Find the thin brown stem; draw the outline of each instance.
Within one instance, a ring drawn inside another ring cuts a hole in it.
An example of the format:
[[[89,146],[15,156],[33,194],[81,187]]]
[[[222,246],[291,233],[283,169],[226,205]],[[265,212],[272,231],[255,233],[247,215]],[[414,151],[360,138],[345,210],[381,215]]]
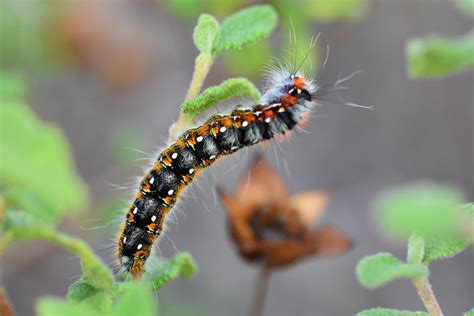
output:
[[[442,312],[434,294],[430,283],[427,277],[420,277],[418,278],[412,278],[412,282],[417,291],[417,292],[424,304],[426,309],[430,314],[432,316],[443,316],[443,312]]]
[[[268,284],[269,278],[271,271],[265,266],[263,266],[259,274],[257,279],[256,286],[251,307],[250,316],[259,316],[263,315],[263,311],[265,303],[267,290],[268,290]]]
[[[12,307],[11,306],[10,302],[7,297],[5,292],[1,287],[0,290],[0,315],[3,316],[14,316],[15,314]]]

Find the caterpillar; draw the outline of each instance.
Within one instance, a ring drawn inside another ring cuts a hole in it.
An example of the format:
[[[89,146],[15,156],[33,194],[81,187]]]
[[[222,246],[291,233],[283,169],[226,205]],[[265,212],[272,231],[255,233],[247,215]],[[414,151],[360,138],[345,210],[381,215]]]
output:
[[[153,246],[163,230],[165,220],[182,192],[192,181],[202,169],[214,163],[218,158],[235,153],[242,148],[283,135],[302,123],[316,105],[318,88],[312,80],[306,78],[301,72],[282,70],[272,73],[266,90],[257,104],[249,109],[235,109],[228,115],[214,115],[200,126],[188,130],[175,142],[161,153],[141,182],[133,202],[128,210],[118,242],[118,257],[121,271],[129,273],[136,279],[140,278],[145,270],[145,263],[151,252]]]

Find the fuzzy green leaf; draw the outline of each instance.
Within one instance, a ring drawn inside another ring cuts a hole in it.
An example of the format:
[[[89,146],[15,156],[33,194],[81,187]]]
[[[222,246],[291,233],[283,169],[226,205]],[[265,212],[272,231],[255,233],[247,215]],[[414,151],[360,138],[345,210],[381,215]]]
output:
[[[94,316],[98,315],[96,311],[90,306],[85,304],[77,304],[65,301],[61,299],[57,298],[50,297],[40,298],[36,305],[36,311],[39,316],[62,316],[66,315],[83,316]]]
[[[463,314],[463,316],[474,316],[474,308],[469,311]]]
[[[439,186],[431,184],[417,184],[396,189],[389,191],[382,195],[378,202],[378,207],[381,211],[381,218],[383,227],[392,233],[409,236],[412,232],[417,232],[425,236],[451,236],[457,234],[457,221],[459,214],[459,209],[458,205],[462,204],[462,195],[456,190],[452,188]]]
[[[22,87],[3,76],[0,79],[0,100],[1,104],[0,109],[0,151],[5,154],[0,154],[0,187],[15,193],[5,197],[9,205],[31,206],[24,209],[41,219],[52,222],[58,221],[64,214],[72,212],[83,206],[86,199],[86,193],[84,185],[75,173],[67,142],[60,130],[55,127],[41,123],[26,105],[22,97]],[[34,207],[34,200],[38,201],[39,209]],[[25,204],[21,199],[29,199]]]
[[[453,237],[449,238],[447,237],[441,238],[431,237],[425,239],[425,251],[423,259],[423,263],[428,263],[434,260],[437,260],[445,258],[450,258],[466,249],[469,245],[469,242],[467,238],[457,238]]]
[[[88,245],[83,241],[60,233],[56,231],[51,227],[38,227],[25,229],[21,226],[17,227],[11,228],[4,234],[0,240],[0,253],[4,251],[9,245],[15,241],[22,240],[32,240],[39,239],[46,240],[61,246],[80,257],[85,282],[98,289],[108,289],[112,287],[114,281],[111,273],[103,262],[97,257],[94,254]]]
[[[139,284],[131,283],[124,283],[125,286],[123,295],[121,296],[113,306],[111,315],[118,316],[128,316],[132,315],[149,316],[153,316],[158,315],[158,309],[155,303],[155,299],[150,290],[143,286]]]
[[[474,0],[456,0],[457,7],[462,11],[472,16],[474,16]]]
[[[357,313],[356,316],[429,316],[429,313],[425,312],[402,311],[392,309],[380,308],[377,308],[373,309],[367,310]]]
[[[402,278],[409,278],[427,276],[429,272],[426,266],[419,264],[409,264],[400,261],[389,253],[381,253],[374,255],[365,257],[361,260],[359,262],[356,269],[357,278],[362,285],[368,288],[375,288],[385,284],[395,279]]]
[[[91,306],[96,310],[103,313],[110,310],[112,303],[112,296],[110,292],[103,290],[99,290],[89,284],[82,278],[69,286],[67,297],[68,301],[73,303],[80,304],[85,304]]]
[[[277,24],[278,20],[278,15],[272,6],[268,5],[256,5],[239,11],[233,15],[227,18],[222,22],[220,36],[219,40],[214,48],[214,53],[218,53],[223,50],[232,49],[240,49],[255,43],[265,38],[273,31]]]
[[[196,272],[197,268],[195,263],[191,255],[185,252],[183,252],[168,261],[158,261],[157,259],[149,264],[149,268],[144,276],[144,281],[149,283],[151,288],[155,289],[159,289],[169,282],[179,277],[186,279],[191,278]]]
[[[464,37],[457,39],[449,39],[436,36],[432,36],[426,39],[412,39],[407,43],[406,48],[408,71],[411,77],[416,78],[437,78],[449,75],[474,66],[474,30]]]
[[[211,53],[213,48],[217,43],[219,36],[220,31],[218,21],[211,15],[207,14],[203,14],[198,18],[198,23],[194,29],[193,38],[195,46],[203,53]]]
[[[193,118],[195,117],[207,109],[229,98],[242,97],[250,97],[255,100],[261,99],[260,92],[250,81],[244,78],[233,78],[226,80],[218,86],[214,86],[207,89],[198,96],[182,104],[182,111],[190,114]]]

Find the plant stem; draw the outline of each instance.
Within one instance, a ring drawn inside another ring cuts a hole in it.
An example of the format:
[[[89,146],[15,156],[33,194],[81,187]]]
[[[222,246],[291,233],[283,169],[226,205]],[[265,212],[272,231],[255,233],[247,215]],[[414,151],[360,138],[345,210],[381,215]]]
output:
[[[214,61],[214,56],[209,53],[202,53],[195,59],[195,66],[192,79],[186,95],[185,97],[185,101],[193,98],[199,95],[200,92],[209,71]],[[179,115],[178,120],[170,126],[169,131],[170,137],[173,139],[177,138],[179,133],[192,122],[192,118],[188,114],[181,111]]]
[[[250,316],[259,316],[263,315],[263,311],[265,303],[266,295],[268,287],[268,283],[270,274],[270,270],[265,266],[263,266],[258,276],[255,290],[254,297],[251,307]]]
[[[434,294],[430,283],[427,277],[420,277],[418,278],[412,278],[412,283],[416,289],[419,296],[423,302],[427,311],[429,312],[431,316],[443,316],[443,312],[442,312]]]
[[[4,290],[5,289],[0,288],[0,315],[5,316],[13,316],[15,315],[12,307],[11,306],[9,299],[8,299]]]

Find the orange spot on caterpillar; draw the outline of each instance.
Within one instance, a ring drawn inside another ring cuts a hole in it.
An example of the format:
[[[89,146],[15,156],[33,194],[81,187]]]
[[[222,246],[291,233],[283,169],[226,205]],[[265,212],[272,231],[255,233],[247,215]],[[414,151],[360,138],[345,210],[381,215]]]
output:
[[[295,77],[297,76],[295,76],[293,80],[293,84],[296,88],[301,89],[303,89],[305,86],[306,85],[306,81],[304,77],[302,76]]]

